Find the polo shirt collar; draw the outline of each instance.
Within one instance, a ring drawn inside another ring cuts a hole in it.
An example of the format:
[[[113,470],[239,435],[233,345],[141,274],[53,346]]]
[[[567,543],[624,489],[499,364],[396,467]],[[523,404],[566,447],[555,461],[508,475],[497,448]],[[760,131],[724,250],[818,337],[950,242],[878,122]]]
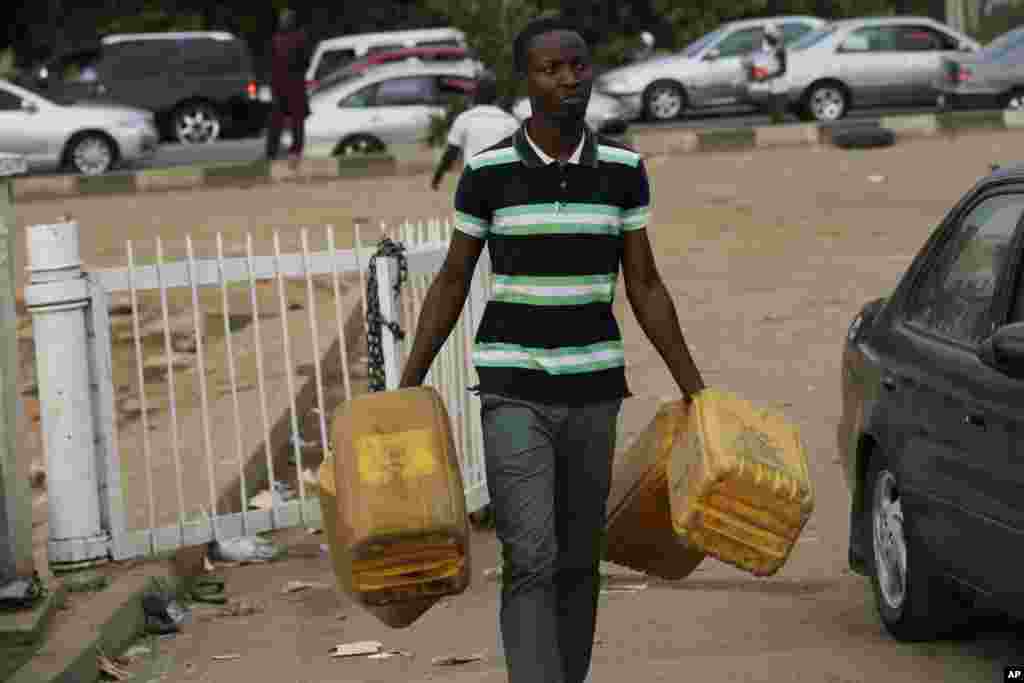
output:
[[[527,133],[527,119],[520,127],[515,135],[514,146],[522,162],[529,168],[540,168],[556,161],[546,154],[532,141]],[[588,126],[584,125],[582,138],[569,162],[576,164],[596,167],[598,158],[596,138]]]

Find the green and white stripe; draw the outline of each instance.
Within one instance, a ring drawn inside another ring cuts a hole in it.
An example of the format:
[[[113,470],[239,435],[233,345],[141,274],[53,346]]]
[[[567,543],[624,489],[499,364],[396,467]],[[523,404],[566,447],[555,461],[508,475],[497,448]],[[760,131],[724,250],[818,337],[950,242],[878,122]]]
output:
[[[647,227],[650,217],[650,206],[644,206],[624,211],[622,215],[622,230],[625,231],[639,230]]]
[[[631,151],[603,145],[598,145],[598,157],[599,161],[623,164],[632,167],[637,167],[641,159],[640,155]]]
[[[525,236],[551,234],[598,234],[614,236],[620,234],[622,219],[621,208],[612,205],[577,203],[540,203],[536,204],[507,207],[495,212],[492,230],[495,234],[514,236]]]
[[[514,148],[510,147],[495,150],[485,151],[474,156],[469,160],[468,164],[471,169],[477,169],[491,166],[515,163],[520,162],[520,157]]]
[[[566,347],[551,349],[522,347],[517,345],[500,343],[478,343],[473,353],[473,363],[479,367],[500,368],[514,368],[540,370],[554,375],[587,373],[624,366],[624,353],[622,341],[612,341],[578,347]]]
[[[454,217],[455,219],[455,228],[473,237],[482,238],[486,237],[489,230],[488,222],[484,220],[463,212],[455,211]]]
[[[492,300],[507,303],[517,303],[544,306],[571,306],[595,303],[612,303],[617,274],[608,274],[573,276],[515,276],[494,274]]]

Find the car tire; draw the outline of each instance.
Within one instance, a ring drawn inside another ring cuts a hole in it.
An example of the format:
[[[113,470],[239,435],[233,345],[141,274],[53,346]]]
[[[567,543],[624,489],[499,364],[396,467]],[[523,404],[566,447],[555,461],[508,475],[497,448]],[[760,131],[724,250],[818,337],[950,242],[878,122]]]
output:
[[[899,495],[899,481],[884,455],[877,454],[872,457],[864,487],[864,513],[861,519],[862,540],[877,611],[886,631],[896,640],[906,642],[921,642],[954,635],[966,616],[966,608],[956,590],[935,572],[917,537],[913,519],[908,518]]]
[[[891,129],[879,127],[859,127],[834,132],[831,139],[834,146],[846,149],[864,149],[893,146],[896,139],[895,134]]]
[[[807,118],[822,123],[829,123],[837,121],[845,117],[849,106],[850,97],[847,90],[840,83],[827,81],[810,86],[804,97],[802,108]]]
[[[74,136],[67,144],[64,158],[67,168],[79,174],[90,176],[102,175],[107,172],[113,167],[119,156],[117,145],[109,136],[98,132],[89,132]]]
[[[646,119],[652,121],[667,121],[679,118],[687,108],[687,98],[685,90],[678,82],[664,80],[652,83],[645,91],[643,97],[643,114]]]
[[[357,134],[343,139],[337,146],[334,152],[334,156],[341,156],[341,157],[365,154],[382,153],[386,150],[385,144],[377,138],[371,135],[365,134]]]
[[[183,104],[175,109],[171,122],[173,138],[182,144],[189,145],[208,144],[216,141],[221,136],[223,125],[222,117],[212,105],[205,102],[197,101]]]
[[[1024,89],[1015,89],[1009,93],[1003,98],[1001,103],[1004,109],[1008,111],[1024,111]]]

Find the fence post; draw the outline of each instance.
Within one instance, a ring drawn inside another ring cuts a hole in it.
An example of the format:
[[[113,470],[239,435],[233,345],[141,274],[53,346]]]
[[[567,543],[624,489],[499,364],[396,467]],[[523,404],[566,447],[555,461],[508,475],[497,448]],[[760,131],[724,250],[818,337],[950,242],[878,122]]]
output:
[[[48,550],[51,566],[55,571],[81,568],[107,559],[109,536],[102,531],[91,380],[91,370],[86,321],[91,292],[81,266],[77,222],[28,226],[27,236],[30,283],[25,292],[26,305],[33,319],[43,444],[47,462],[50,526]]]
[[[398,296],[394,293],[394,287],[397,282],[398,272],[396,260],[392,257],[379,256],[376,260],[377,291],[381,318],[387,322],[395,322],[401,324]],[[381,334],[381,343],[385,375],[385,390],[393,390],[398,388],[403,367],[401,355],[401,343],[386,325],[382,325]],[[406,334],[413,334],[413,331],[405,330]]]
[[[34,567],[32,544],[32,515],[28,455],[20,447],[19,431],[25,423],[17,379],[19,364],[17,344],[16,281],[14,263],[14,212],[12,176],[27,171],[24,158],[10,155],[0,155],[0,332],[2,336],[0,355],[0,456],[0,587],[13,579],[31,577]]]

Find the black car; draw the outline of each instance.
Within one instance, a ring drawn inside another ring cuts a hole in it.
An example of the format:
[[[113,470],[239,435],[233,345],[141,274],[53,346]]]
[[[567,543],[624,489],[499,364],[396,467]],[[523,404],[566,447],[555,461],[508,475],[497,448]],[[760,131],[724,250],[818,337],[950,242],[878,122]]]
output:
[[[126,34],[107,36],[95,43],[60,54],[35,69],[34,77],[38,87],[66,99],[112,101],[152,111],[156,114],[159,129],[166,139],[192,144],[211,142],[226,134],[244,135],[259,131],[265,122],[268,105],[260,100],[251,56],[246,43],[227,32],[199,32]]]
[[[1024,617],[1024,583],[1020,581],[1024,541],[1024,283],[1024,166],[994,171],[968,192],[933,233],[889,297],[869,302],[852,321],[845,341],[842,364],[842,416],[838,430],[839,452],[851,498],[850,567],[871,578],[878,612],[888,632],[898,640],[925,640],[957,634],[981,608],[990,613],[992,607],[1015,618]]]

